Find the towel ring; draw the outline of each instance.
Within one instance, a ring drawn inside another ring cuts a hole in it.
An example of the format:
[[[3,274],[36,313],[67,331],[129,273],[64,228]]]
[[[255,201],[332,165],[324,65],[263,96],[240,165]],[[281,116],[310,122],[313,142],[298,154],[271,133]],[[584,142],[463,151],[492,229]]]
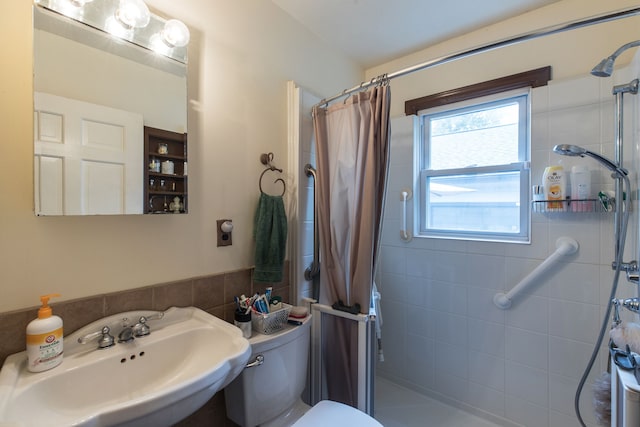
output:
[[[260,174],[259,180],[259,188],[262,194],[269,194],[264,192],[261,185],[264,174],[269,171],[276,171],[282,174],[283,170],[274,166],[272,162],[274,158],[274,154],[271,152],[261,154],[260,158],[260,162],[268,167]],[[283,190],[280,196],[284,196],[286,192],[286,185],[285,181],[281,178],[277,178],[274,182],[274,184],[280,181],[283,186]]]
[[[266,172],[273,171],[277,171],[281,173],[282,171],[283,170],[273,167],[269,167],[264,170],[261,174],[259,180],[259,188],[262,194],[268,194],[262,188],[262,179]],[[279,181],[282,183],[283,187],[282,193],[279,195],[283,197],[286,192],[286,185],[285,181],[281,178],[278,178],[273,182],[276,183]]]

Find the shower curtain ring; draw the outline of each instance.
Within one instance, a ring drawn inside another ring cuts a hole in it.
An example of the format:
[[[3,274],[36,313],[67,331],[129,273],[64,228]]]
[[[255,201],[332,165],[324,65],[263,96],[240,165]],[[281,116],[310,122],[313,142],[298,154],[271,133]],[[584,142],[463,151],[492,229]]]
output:
[[[343,102],[343,104],[344,106],[349,98],[350,98],[351,94],[352,93],[349,93],[347,94],[348,89],[344,89],[342,93],[342,96],[346,95],[346,97]]]

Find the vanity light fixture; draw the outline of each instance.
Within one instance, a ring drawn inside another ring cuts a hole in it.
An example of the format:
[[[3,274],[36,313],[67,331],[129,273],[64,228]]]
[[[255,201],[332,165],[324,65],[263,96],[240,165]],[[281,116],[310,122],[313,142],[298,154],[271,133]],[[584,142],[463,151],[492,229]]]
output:
[[[155,52],[184,64],[187,62],[187,46],[190,36],[187,26],[179,20],[173,19],[168,20],[151,13],[143,0],[34,0],[34,4],[65,16],[81,23],[109,33],[114,36]]]

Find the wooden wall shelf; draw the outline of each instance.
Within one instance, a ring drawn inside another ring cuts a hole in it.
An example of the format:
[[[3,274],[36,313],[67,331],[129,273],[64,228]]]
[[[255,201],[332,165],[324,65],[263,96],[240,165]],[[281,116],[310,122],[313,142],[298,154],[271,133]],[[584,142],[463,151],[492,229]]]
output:
[[[188,213],[187,140],[187,134],[174,132],[145,126],[144,131],[144,140],[145,182],[144,199],[145,213],[151,214],[160,213]],[[163,173],[163,162],[173,163],[173,173]]]

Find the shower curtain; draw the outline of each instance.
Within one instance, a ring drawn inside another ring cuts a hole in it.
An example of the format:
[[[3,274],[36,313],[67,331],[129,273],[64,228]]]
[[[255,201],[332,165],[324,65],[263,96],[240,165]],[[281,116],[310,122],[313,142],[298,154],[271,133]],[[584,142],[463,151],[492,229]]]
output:
[[[360,313],[369,313],[375,265],[378,255],[385,186],[388,167],[390,127],[389,123],[390,89],[386,80],[383,84],[351,96],[344,101],[326,108],[315,107],[313,112],[317,157],[317,180],[316,184],[320,251],[320,303],[330,305],[340,302],[344,305],[354,307],[358,304]],[[354,406],[357,401],[357,332],[355,322],[333,316],[324,316],[323,352],[328,398]]]

